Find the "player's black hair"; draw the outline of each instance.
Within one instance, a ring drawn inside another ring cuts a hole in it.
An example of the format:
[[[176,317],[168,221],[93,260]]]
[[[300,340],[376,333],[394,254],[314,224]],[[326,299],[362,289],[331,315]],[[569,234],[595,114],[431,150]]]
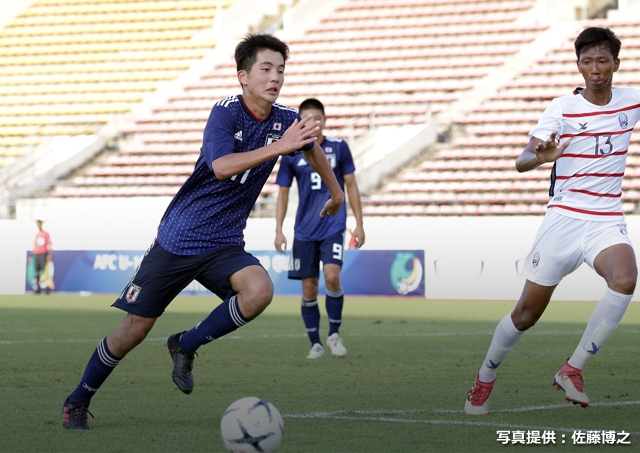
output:
[[[325,113],[323,104],[318,100],[314,98],[308,98],[303,101],[300,105],[298,111],[301,112],[304,110],[313,109],[320,110],[323,116],[326,116]]]
[[[237,71],[243,70],[250,72],[257,59],[257,54],[262,50],[266,49],[278,52],[283,56],[284,61],[288,60],[289,53],[289,49],[286,43],[275,37],[267,34],[247,34],[244,38],[235,48],[235,58]]]
[[[575,41],[574,45],[577,57],[579,59],[582,53],[594,47],[601,46],[607,47],[614,59],[618,59],[621,46],[621,42],[615,34],[609,28],[591,27],[582,31]]]

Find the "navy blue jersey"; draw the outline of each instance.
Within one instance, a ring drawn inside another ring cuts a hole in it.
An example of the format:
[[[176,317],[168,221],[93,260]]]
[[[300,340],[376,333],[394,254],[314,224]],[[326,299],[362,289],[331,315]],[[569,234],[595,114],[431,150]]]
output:
[[[302,153],[296,153],[292,155],[282,156],[276,182],[279,186],[290,187],[295,176],[298,185],[299,201],[294,230],[296,239],[303,241],[320,241],[346,230],[346,203],[342,205],[340,211],[334,216],[327,215],[322,218],[318,215],[331,194],[319,175],[309,164]],[[344,192],[344,175],[355,173],[355,168],[350,150],[346,142],[340,138],[325,137],[321,146],[334,171],[337,181]]]
[[[251,211],[278,158],[272,159],[226,180],[217,179],[212,169],[212,161],[228,154],[255,150],[280,139],[284,132],[299,116],[296,110],[279,104],[273,104],[270,115],[263,121],[257,120],[244,104],[240,95],[226,97],[214,105],[204,131],[201,152],[193,171],[170,203],[159,225],[157,239],[164,249],[176,255],[197,255],[224,246],[244,246],[244,230]],[[311,150],[312,144],[306,147]]]

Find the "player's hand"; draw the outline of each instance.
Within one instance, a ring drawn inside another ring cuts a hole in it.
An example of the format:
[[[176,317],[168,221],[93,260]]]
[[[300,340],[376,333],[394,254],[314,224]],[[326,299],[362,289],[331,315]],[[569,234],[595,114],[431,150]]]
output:
[[[327,214],[332,216],[337,214],[342,206],[342,202],[338,203],[336,203],[333,199],[329,199],[325,204],[323,208],[320,213],[320,217],[324,217]]]
[[[274,243],[274,244],[277,251],[284,254],[286,251],[287,242],[286,238],[283,233],[277,231]]]
[[[555,162],[564,152],[570,143],[570,140],[565,141],[561,146],[558,146],[559,142],[556,140],[557,132],[553,132],[548,140],[539,143],[533,150],[537,161],[541,164],[549,162]]]
[[[312,135],[319,130],[319,126],[312,121],[312,115],[308,115],[299,121],[296,119],[284,133],[280,140],[277,143],[281,149],[280,154],[287,154],[302,148],[310,143],[317,141],[317,137],[313,137]]]
[[[360,248],[364,245],[365,241],[365,234],[364,230],[361,226],[357,226],[352,233],[353,238],[354,237],[356,244],[356,248]]]

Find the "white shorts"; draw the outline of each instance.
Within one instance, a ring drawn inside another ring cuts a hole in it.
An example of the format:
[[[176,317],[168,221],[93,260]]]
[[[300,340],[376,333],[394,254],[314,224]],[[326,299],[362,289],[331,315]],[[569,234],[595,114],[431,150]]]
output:
[[[609,221],[594,221],[577,219],[559,214],[556,209],[549,209],[537,233],[532,249],[524,260],[521,276],[532,282],[545,286],[553,286],[558,284],[563,277],[574,271],[584,262],[593,268],[593,263],[598,254],[605,249],[617,244],[628,244],[632,246],[631,242],[627,235],[627,224],[623,218]]]

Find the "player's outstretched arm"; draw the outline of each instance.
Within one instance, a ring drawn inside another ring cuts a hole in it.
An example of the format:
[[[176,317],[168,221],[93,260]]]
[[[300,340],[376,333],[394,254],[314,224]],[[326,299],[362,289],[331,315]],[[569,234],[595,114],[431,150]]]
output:
[[[520,156],[516,160],[516,168],[518,172],[526,172],[534,169],[547,162],[555,162],[564,152],[570,143],[569,139],[559,146],[559,142],[556,138],[557,133],[553,132],[548,140],[544,141],[533,136],[530,141]]]
[[[344,194],[336,178],[332,168],[321,147],[316,143],[312,149],[304,152],[306,160],[319,175],[327,186],[331,197],[325,204],[320,213],[321,218],[326,214],[333,215],[338,213],[344,201]]]
[[[287,240],[283,233],[282,228],[288,205],[289,193],[290,187],[280,186],[278,193],[276,204],[276,234],[274,242],[274,245],[277,251],[281,253],[285,253],[287,244]]]
[[[357,184],[355,173],[344,174],[344,181],[348,197],[349,204],[356,220],[356,226],[352,233],[352,234],[355,239],[357,248],[363,247],[365,240],[365,234],[363,226],[363,220],[361,196]]]
[[[300,121],[295,120],[291,126],[286,130],[281,139],[263,147],[248,152],[236,153],[229,153],[213,161],[212,166],[215,175],[218,179],[223,180],[242,173],[280,155],[287,154],[302,148],[310,143],[315,142],[318,138],[308,135],[318,130],[317,125],[309,126],[311,117],[310,115]]]

